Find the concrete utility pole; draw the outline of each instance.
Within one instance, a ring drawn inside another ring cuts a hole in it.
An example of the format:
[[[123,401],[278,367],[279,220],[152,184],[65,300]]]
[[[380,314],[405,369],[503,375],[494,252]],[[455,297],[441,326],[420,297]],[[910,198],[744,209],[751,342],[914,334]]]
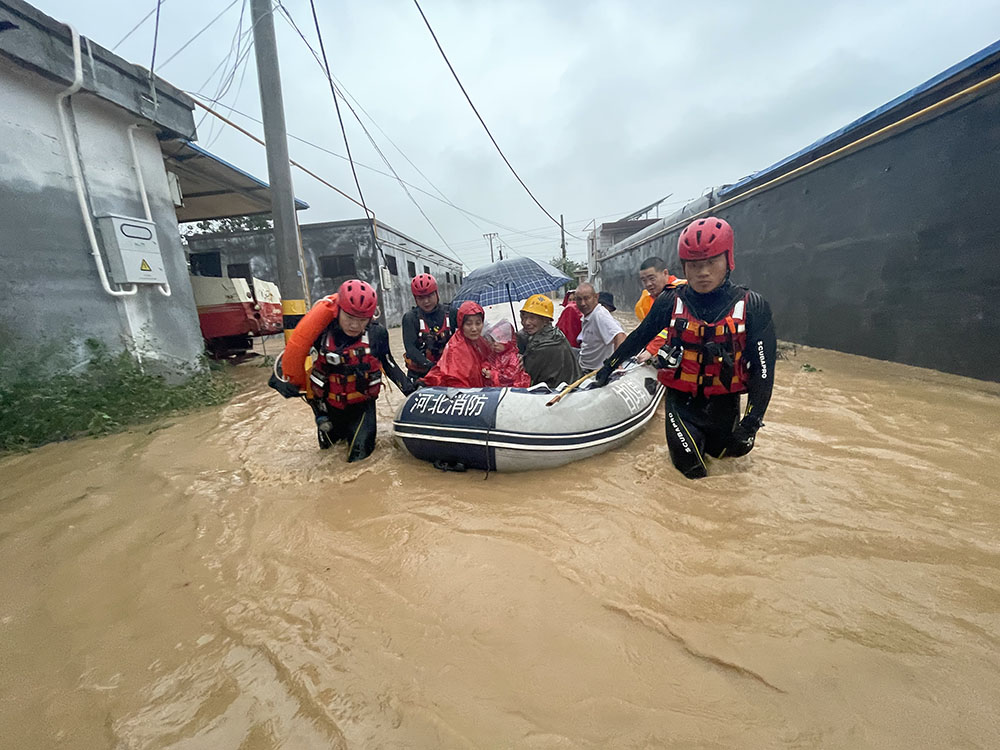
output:
[[[560,214],[561,241],[562,259],[565,261],[567,257],[566,252],[565,232],[564,223],[564,219],[562,214]]]
[[[489,241],[490,247],[491,259],[491,263],[495,262],[494,261],[494,254],[493,239],[498,237],[498,233],[494,232],[490,233],[486,233],[482,236]]]
[[[295,209],[287,142],[280,77],[271,0],[250,0],[255,50],[272,206],[272,214],[277,262],[278,287],[281,293],[285,341],[289,339],[291,332],[308,310],[304,273]]]

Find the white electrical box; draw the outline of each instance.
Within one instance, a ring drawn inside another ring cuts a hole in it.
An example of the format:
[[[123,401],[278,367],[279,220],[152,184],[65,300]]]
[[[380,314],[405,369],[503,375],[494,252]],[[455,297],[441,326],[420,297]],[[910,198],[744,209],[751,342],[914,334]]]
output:
[[[97,218],[112,279],[117,284],[139,283],[162,284],[167,282],[157,238],[155,224],[144,219],[107,214]]]
[[[380,274],[381,290],[386,291],[392,289],[392,278],[391,273],[388,267],[380,266]]]

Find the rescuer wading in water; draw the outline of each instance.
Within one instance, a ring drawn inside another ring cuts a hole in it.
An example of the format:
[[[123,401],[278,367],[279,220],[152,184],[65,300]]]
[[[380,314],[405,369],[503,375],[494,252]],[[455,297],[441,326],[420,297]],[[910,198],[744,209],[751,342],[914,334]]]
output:
[[[281,369],[288,383],[272,377],[270,385],[287,397],[304,395],[314,411],[320,448],[326,449],[342,439],[348,442],[348,462],[364,459],[374,451],[376,436],[376,400],[380,392],[383,371],[408,395],[415,387],[398,367],[390,352],[387,329],[371,320],[377,311],[377,297],[374,289],[367,283],[355,279],[343,283],[337,293],[320,299],[296,326],[282,356]],[[313,369],[306,375],[305,358],[312,352]]]
[[[424,273],[416,276],[411,282],[411,291],[414,298],[415,306],[403,316],[401,323],[406,365],[408,369],[407,375],[414,379],[420,378],[427,374],[440,358],[447,343],[455,331],[456,325],[453,314],[447,306],[440,304],[437,281],[432,275]]]
[[[771,396],[776,355],[776,339],[769,305],[760,294],[730,282],[729,276],[734,267],[734,232],[726,220],[710,217],[692,222],[679,236],[678,250],[688,285],[665,289],[656,297],[647,316],[606,361],[595,377],[598,386],[606,384],[617,365],[646,348],[653,356],[651,363],[659,369],[658,379],[666,388],[666,438],[673,465],[690,479],[706,477],[705,455],[720,458],[746,455],[752,448]],[[744,391],[749,397],[744,417],[739,419],[739,398]]]

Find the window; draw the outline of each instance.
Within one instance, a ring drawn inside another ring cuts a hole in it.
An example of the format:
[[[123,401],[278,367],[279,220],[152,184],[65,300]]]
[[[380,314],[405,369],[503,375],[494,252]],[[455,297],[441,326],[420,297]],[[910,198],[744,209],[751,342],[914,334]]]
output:
[[[249,263],[233,263],[227,265],[227,276],[230,278],[242,278],[249,281],[252,277],[251,269]]]
[[[386,255],[385,260],[386,266],[392,276],[398,276],[398,271],[396,258],[390,255]]]
[[[430,268],[429,266],[425,265],[423,267],[423,271],[424,273],[429,275],[431,273]]]
[[[355,257],[352,255],[332,255],[318,258],[320,269],[320,275],[325,278],[350,277],[357,277],[357,271]]]
[[[191,274],[196,276],[213,277],[222,277],[221,262],[221,253],[217,251],[213,252],[206,252],[190,253],[189,258]]]
[[[416,269],[414,261],[407,261],[407,265],[408,275],[411,279],[416,277]]]
[[[450,274],[447,270],[445,274],[445,279],[446,283],[450,284],[451,283]]]

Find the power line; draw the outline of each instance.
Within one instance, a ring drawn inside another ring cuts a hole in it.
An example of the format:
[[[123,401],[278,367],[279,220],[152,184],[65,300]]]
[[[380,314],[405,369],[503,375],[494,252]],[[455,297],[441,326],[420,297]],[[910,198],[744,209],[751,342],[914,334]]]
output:
[[[151,59],[149,71],[150,77],[152,80],[154,73],[155,63],[157,47],[160,18],[160,9],[162,4],[162,0],[157,0],[156,13],[154,31],[154,35]]]
[[[323,65],[326,72],[334,102],[339,124],[341,129],[350,166],[363,208],[366,214],[373,242],[379,253],[383,266],[385,263],[384,253],[376,235],[374,221],[372,217],[372,213],[367,207],[351,154],[345,126],[342,118],[336,93],[331,75],[314,0],[310,0],[310,6],[317,34],[323,61]]]
[[[466,99],[493,143],[501,157],[517,180],[535,203],[552,222],[559,226],[559,221],[550,213],[546,210],[533,194],[518,174],[502,151],[471,99],[446,55],[418,1],[413,0],[437,47]]]
[[[210,21],[199,31],[180,47],[177,51],[161,64],[161,68],[166,66],[192,43],[206,31],[240,0],[233,0],[223,10]]]
[[[157,5],[154,9],[150,11],[112,47],[112,51],[116,51],[121,44],[122,44],[150,18],[154,13],[158,14],[160,5],[167,0],[158,0]]]
[[[444,237],[420,205],[413,197],[374,139],[361,120],[357,113],[336,86],[331,72],[324,56],[322,63],[314,50],[287,10],[279,1],[279,8],[287,21],[298,34],[326,74],[336,104],[338,94],[355,117],[372,146],[415,207],[452,255],[456,262],[462,262]],[[314,10],[314,18],[319,32],[318,20],[316,20]],[[351,163],[354,172],[353,159]],[[355,179],[357,183],[357,176],[355,171]],[[338,119],[340,114],[338,105]]]

